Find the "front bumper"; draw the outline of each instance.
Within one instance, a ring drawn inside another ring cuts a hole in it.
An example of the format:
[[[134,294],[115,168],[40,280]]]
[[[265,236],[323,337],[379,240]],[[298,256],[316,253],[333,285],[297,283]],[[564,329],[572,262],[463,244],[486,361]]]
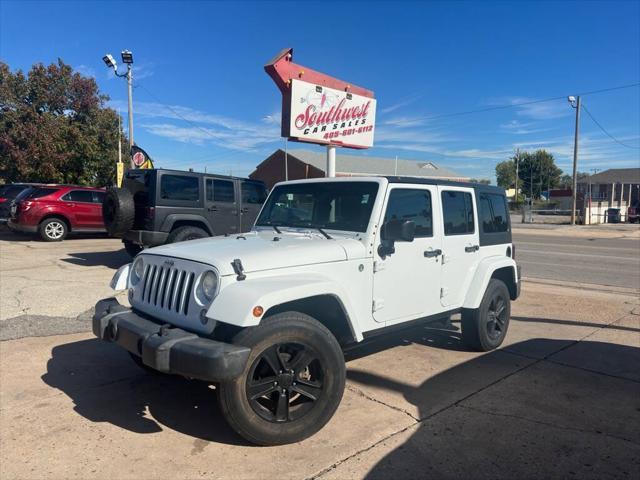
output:
[[[132,310],[119,304],[115,297],[98,301],[93,318],[93,332],[100,339],[116,343],[133,354],[139,356],[144,364],[160,372],[181,375],[187,377],[210,381],[228,380],[239,376],[245,368],[250,352],[249,348],[212,340],[181,329],[159,324],[136,313]]]
[[[123,235],[123,239],[139,245],[142,245],[146,247],[153,247],[165,244],[170,233],[166,232],[140,230],[129,230]]]

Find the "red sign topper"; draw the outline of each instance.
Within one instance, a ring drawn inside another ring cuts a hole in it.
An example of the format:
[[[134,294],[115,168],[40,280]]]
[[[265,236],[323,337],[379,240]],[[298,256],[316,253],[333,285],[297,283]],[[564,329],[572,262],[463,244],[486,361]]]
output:
[[[282,110],[281,135],[292,140],[354,148],[367,148],[372,146],[375,123],[375,112],[376,102],[372,91],[335,78],[292,62],[293,49],[288,48],[282,51],[265,66],[265,70],[274,81],[282,93]]]

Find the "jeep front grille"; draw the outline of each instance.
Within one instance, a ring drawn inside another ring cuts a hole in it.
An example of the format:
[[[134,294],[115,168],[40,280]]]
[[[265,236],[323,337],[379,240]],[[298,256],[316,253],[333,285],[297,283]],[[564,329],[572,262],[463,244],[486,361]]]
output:
[[[141,300],[144,303],[179,314],[188,315],[189,309],[189,305],[192,294],[195,278],[195,272],[163,265],[146,265],[141,284],[142,292]]]
[[[140,253],[139,257],[144,261],[144,269],[141,279],[132,289],[129,299],[131,304],[134,309],[151,316],[159,322],[166,323],[196,331],[210,333],[215,322],[210,321],[202,322],[201,312],[205,307],[197,301],[195,294],[196,283],[199,277],[207,270],[215,270],[211,266],[198,262],[165,256]]]

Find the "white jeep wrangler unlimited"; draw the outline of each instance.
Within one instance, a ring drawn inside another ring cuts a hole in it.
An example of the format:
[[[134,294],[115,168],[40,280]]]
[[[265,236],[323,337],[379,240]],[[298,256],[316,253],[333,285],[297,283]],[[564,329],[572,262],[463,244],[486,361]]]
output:
[[[267,445],[293,443],[314,434],[327,423],[340,403],[345,383],[344,348],[395,328],[446,318],[461,311],[462,339],[472,349],[488,351],[501,345],[509,324],[510,304],[520,293],[520,274],[514,258],[508,211],[503,189],[482,185],[393,177],[309,179],[276,184],[250,233],[188,241],[144,250],[115,274],[111,286],[116,290],[127,289],[131,308],[120,305],[113,297],[97,302],[92,328],[97,337],[123,346],[143,368],[217,383],[221,411],[234,430],[253,443]]]

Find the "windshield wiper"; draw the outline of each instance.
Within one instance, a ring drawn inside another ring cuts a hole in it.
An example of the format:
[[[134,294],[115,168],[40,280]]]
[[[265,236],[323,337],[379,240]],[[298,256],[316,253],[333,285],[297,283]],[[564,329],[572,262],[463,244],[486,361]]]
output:
[[[328,234],[320,227],[314,227],[327,239],[332,239],[332,237]]]
[[[283,225],[280,223],[277,224],[270,221],[264,221],[264,222],[256,224],[256,226],[270,226],[279,234],[281,234],[283,232],[277,227]]]

